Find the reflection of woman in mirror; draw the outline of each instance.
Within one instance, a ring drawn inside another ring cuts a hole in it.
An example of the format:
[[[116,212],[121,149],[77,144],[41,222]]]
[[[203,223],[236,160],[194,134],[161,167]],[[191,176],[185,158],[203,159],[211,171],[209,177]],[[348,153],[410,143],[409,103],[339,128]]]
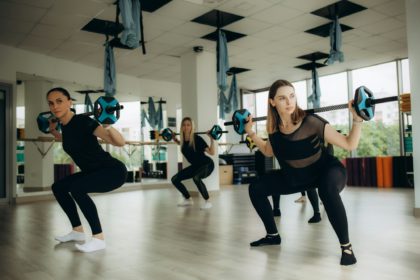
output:
[[[215,152],[214,147],[214,139],[209,136],[211,143],[209,147],[204,139],[195,133],[193,120],[189,117],[184,117],[181,123],[181,132],[180,134],[181,142],[173,134],[173,138],[175,142],[181,145],[181,152],[191,165],[180,171],[172,177],[171,181],[183,196],[183,200],[177,206],[189,206],[193,204],[193,202],[187,189],[181,181],[192,178],[205,202],[201,207],[201,209],[208,209],[212,207],[212,205],[209,200],[209,195],[206,187],[202,180],[202,179],[207,177],[214,171],[214,165],[213,161],[210,157],[206,156],[205,152],[213,156]]]

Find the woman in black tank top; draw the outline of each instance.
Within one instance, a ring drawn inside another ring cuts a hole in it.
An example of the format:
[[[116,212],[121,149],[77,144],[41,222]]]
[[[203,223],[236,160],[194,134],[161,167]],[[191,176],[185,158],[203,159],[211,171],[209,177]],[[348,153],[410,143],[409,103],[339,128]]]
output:
[[[344,188],[346,180],[346,170],[339,160],[328,153],[323,147],[322,143],[327,142],[347,150],[352,150],[356,148],[360,139],[362,119],[356,113],[349,101],[349,109],[353,116],[353,126],[348,136],[342,135],[329,125],[327,121],[316,115],[306,115],[304,111],[298,107],[294,87],[289,81],[279,80],[272,84],[269,90],[267,124],[268,140],[266,141],[257,136],[252,130],[252,115],[248,119],[245,130],[248,135],[255,143],[263,154],[267,156],[275,156],[280,163],[281,169],[263,176],[256,182],[249,186],[250,199],[257,213],[260,217],[265,227],[267,233],[266,237],[251,243],[251,246],[273,245],[282,243],[277,229],[268,196],[301,192],[313,188],[317,188],[331,224],[339,239],[342,251],[341,265],[353,265],[356,261],[349,239],[346,212],[339,193]]]

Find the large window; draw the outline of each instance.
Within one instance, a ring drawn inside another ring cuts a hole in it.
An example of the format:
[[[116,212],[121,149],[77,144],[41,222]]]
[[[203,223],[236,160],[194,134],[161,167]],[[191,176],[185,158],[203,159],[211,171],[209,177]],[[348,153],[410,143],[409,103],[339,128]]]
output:
[[[371,121],[363,123],[362,135],[356,155],[362,157],[367,156],[394,155],[400,155],[399,116],[398,102],[388,102],[375,105],[375,116]],[[353,89],[357,89],[358,87],[363,85],[369,88],[373,93],[375,98],[379,98],[398,95],[397,71],[396,62],[392,62],[354,70],[352,74],[353,78]]]
[[[256,94],[256,112],[255,117],[260,117],[267,116],[268,96],[268,91],[264,91]],[[259,136],[265,138],[267,138],[266,125],[266,121],[264,120],[265,121],[260,121],[255,123],[256,127],[256,131]]]
[[[297,103],[299,107],[303,109],[307,109],[307,95],[308,97],[307,91],[306,80],[302,81],[296,82],[294,82],[292,84],[295,89],[295,93],[297,97]]]
[[[321,107],[340,104],[344,104],[348,102],[348,93],[347,74],[344,72],[341,73],[325,76],[319,78],[321,95]],[[325,112],[317,114],[324,118],[337,130],[343,134],[348,134],[349,130],[349,121],[348,108],[343,110],[338,110]],[[345,150],[338,147],[334,147],[334,155],[341,159],[349,156],[349,152]]]
[[[405,93],[411,93],[410,81],[409,68],[409,60],[407,59],[405,59],[401,61],[402,71],[401,76],[402,74],[402,92]]]

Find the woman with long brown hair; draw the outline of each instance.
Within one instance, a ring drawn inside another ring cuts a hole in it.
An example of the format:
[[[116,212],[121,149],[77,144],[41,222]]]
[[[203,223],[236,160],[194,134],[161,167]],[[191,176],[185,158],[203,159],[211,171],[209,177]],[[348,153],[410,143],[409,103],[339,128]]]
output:
[[[264,155],[276,157],[282,168],[276,172],[267,174],[249,186],[249,193],[252,204],[263,223],[267,233],[265,237],[251,243],[250,246],[277,245],[281,243],[281,239],[277,229],[268,196],[279,194],[289,194],[296,193],[313,188],[317,188],[332,226],[338,237],[342,249],[341,265],[353,265],[356,261],[349,238],[346,212],[340,194],[346,183],[346,170],[339,160],[327,152],[321,143],[326,142],[350,151],[357,147],[361,134],[361,126],[363,119],[357,115],[352,105],[353,100],[349,102],[349,109],[353,116],[353,126],[348,136],[344,136],[331,127],[326,120],[314,114],[307,114],[298,106],[294,87],[289,81],[279,80],[272,84],[269,90],[268,103],[267,130],[269,137],[268,141],[261,139],[252,129],[253,124],[251,115],[244,129]]]

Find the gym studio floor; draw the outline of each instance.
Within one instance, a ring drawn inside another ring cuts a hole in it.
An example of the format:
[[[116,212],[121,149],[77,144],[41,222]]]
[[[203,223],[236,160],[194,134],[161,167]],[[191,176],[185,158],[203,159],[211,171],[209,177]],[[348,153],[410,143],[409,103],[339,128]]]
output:
[[[282,218],[277,219],[282,240],[282,245],[257,248],[249,248],[249,242],[261,237],[266,233],[248,198],[247,185],[221,187],[220,194],[212,198],[213,208],[205,211],[199,209],[201,198],[194,197],[195,204],[188,208],[176,207],[179,196],[175,189],[143,190],[94,196],[102,222],[107,243],[107,250],[88,254],[76,252],[73,242],[60,244],[54,240],[54,235],[66,233],[71,228],[64,214],[55,201],[51,200],[11,206],[0,205],[0,278],[4,280],[15,279],[45,280],[54,279],[161,279],[181,280],[198,279],[311,279],[418,279],[420,272],[420,243],[419,238],[420,220],[413,217],[413,189],[383,189],[347,187],[342,194],[349,220],[350,236],[358,262],[354,267],[343,267],[339,265],[340,251],[336,237],[321,205],[322,220],[318,225],[306,223],[313,213],[310,203],[298,204],[293,202],[300,194],[282,196],[281,201]]]

